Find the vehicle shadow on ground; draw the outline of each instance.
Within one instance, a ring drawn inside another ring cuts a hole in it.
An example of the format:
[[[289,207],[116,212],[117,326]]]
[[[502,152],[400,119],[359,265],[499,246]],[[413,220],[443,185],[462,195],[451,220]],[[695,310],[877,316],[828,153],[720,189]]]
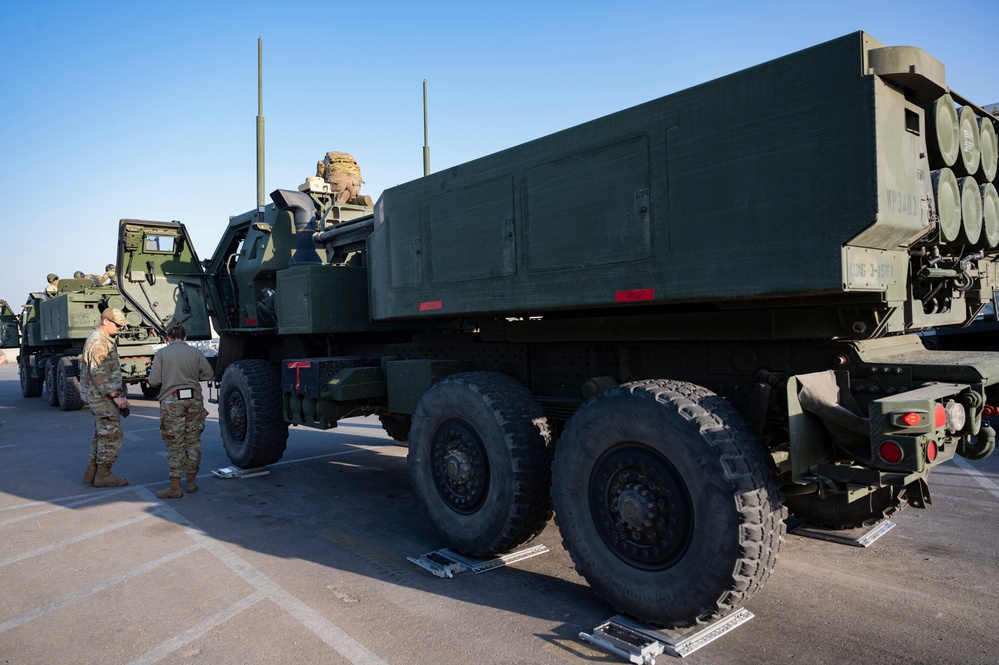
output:
[[[214,405],[209,405],[210,417],[202,438],[204,452],[197,493],[163,502],[211,539],[268,556],[301,561],[462,602],[564,624],[559,631],[568,635],[597,625],[613,613],[576,574],[552,520],[534,542],[548,546],[549,553],[481,574],[464,572],[444,580],[406,560],[446,546],[422,517],[409,481],[405,447],[393,444],[375,420],[345,422],[343,427],[327,432],[292,427],[286,456],[262,477],[223,479],[210,472],[230,464],[222,448]],[[0,366],[0,463],[3,492],[9,496],[73,509],[106,501],[144,501],[133,489],[146,486],[152,493],[166,486],[165,448],[158,434],[158,403],[131,394],[132,413],[123,423],[125,443],[114,473],[129,477],[130,486],[113,490],[88,487],[81,482],[94,424],[88,409],[65,412],[47,405],[44,398],[22,399],[15,366]],[[156,512],[153,519],[169,519]]]

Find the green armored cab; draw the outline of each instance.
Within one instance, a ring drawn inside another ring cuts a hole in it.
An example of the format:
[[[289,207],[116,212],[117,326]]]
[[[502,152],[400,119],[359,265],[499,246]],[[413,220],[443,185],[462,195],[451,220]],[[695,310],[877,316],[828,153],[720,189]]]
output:
[[[997,284],[996,118],[946,85],[943,65],[916,47],[887,47],[864,33],[857,33],[391,188],[369,209],[310,179],[297,191],[275,190],[271,204],[233,218],[203,269],[181,224],[121,220],[118,268],[125,297],[161,328],[178,319],[194,334],[219,331],[219,422],[231,461],[247,468],[276,462],[287,445],[288,425],[331,428],[342,418],[377,413],[390,437],[409,446],[410,477],[421,509],[446,545],[477,557],[510,550],[539,534],[553,514],[579,573],[617,610],[650,623],[684,627],[736,610],[764,585],[775,565],[788,511],[831,529],[871,525],[907,506],[929,504],[928,471],[958,454],[976,460],[993,452],[996,434],[981,417],[999,379],[999,354],[928,351],[915,332],[971,322],[993,297]]]

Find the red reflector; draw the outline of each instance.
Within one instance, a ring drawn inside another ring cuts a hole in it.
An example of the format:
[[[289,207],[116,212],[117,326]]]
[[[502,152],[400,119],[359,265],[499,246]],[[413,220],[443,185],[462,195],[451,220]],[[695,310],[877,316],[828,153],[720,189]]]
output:
[[[939,404],[937,404],[934,412],[935,416],[935,427],[938,428],[944,427],[946,424],[946,412],[943,406]]]
[[[432,301],[424,302],[420,303],[419,307],[419,311],[424,311],[437,310],[442,308],[442,300]]]
[[[886,441],[879,447],[879,453],[883,460],[890,464],[895,464],[901,461],[903,457],[903,451],[899,444],[893,441]]]
[[[301,390],[300,377],[300,368],[311,368],[311,361],[291,361],[286,363],[286,367],[289,369],[296,369],[296,379],[295,390]]]
[[[902,418],[902,422],[906,425],[912,427],[918,426],[922,419],[920,413],[910,412],[905,414]]]
[[[992,417],[996,414],[997,408],[991,405],[985,405],[983,408],[983,417]]]
[[[654,299],[654,289],[638,289],[634,290],[623,290],[615,292],[615,298],[616,302],[650,301]]]
[[[247,325],[254,325],[258,322],[257,321],[256,319],[249,319],[249,318],[245,320],[245,321]]]
[[[928,445],[926,454],[928,462],[934,462],[937,456],[938,449],[936,444],[934,441],[930,441]]]

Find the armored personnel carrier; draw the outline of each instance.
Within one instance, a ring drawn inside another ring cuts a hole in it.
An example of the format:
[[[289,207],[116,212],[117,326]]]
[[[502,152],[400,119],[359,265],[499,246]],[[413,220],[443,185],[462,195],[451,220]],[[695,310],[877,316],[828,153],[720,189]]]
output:
[[[446,545],[475,556],[510,550],[539,534],[553,513],[568,551],[593,589],[619,611],[653,624],[686,627],[730,613],[763,587],[777,561],[788,511],[832,529],[873,524],[904,507],[929,504],[928,472],[958,454],[975,460],[993,452],[996,433],[982,420],[987,388],[999,382],[999,354],[927,350],[916,331],[971,322],[993,297],[997,282],[996,118],[946,85],[944,65],[917,47],[887,47],[862,31],[389,189],[370,207],[342,203],[322,187],[274,191],[271,204],[232,218],[203,268],[182,224],[121,219],[118,264],[122,294],[160,329],[179,319],[193,336],[208,337],[210,319],[219,333],[219,419],[224,446],[235,465],[254,468],[281,459],[291,425],[326,429],[351,416],[377,413],[390,436],[408,445],[412,486],[424,514]]]
[[[79,373],[79,358],[86,340],[100,322],[100,316],[106,307],[116,307],[123,310],[129,325],[118,333],[116,338],[122,373],[126,386],[138,385],[145,397],[154,397],[156,392],[146,381],[156,345],[165,341],[141,314],[128,305],[115,286],[95,286],[91,279],[60,279],[57,293],[30,293],[18,317],[4,301],[0,307],[0,348],[19,348],[19,370],[22,396],[36,397],[46,394],[49,404],[67,411],[83,408],[85,402],[80,392]]]

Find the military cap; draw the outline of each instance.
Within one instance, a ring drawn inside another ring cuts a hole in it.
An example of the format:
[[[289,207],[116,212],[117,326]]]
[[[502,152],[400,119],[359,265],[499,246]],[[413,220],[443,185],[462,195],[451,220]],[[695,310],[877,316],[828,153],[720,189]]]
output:
[[[101,316],[102,320],[111,320],[119,326],[124,326],[128,324],[122,311],[117,308],[108,307],[103,312]]]

